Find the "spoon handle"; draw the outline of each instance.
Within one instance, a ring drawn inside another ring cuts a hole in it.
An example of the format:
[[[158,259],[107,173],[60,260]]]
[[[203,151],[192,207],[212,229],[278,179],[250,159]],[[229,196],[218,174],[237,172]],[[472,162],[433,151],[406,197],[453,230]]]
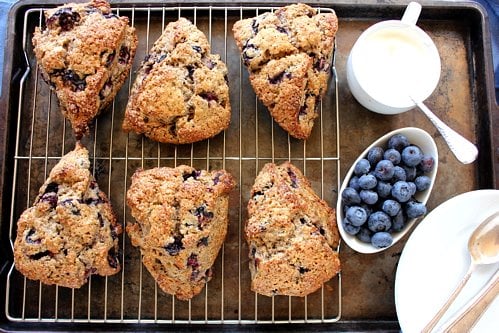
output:
[[[475,267],[473,263],[469,266],[468,270],[464,276],[461,281],[449,297],[445,304],[441,308],[422,330],[422,333],[430,333],[445,313],[461,291],[468,281]]]
[[[493,302],[499,293],[499,268],[493,276],[479,292],[464,306],[460,309],[458,313],[440,328],[438,330],[448,333],[456,333],[468,331],[472,329],[481,317],[482,315]]]
[[[474,162],[476,159],[478,154],[478,150],[475,145],[462,136],[458,133],[452,129],[443,122],[421,101],[417,101],[413,99],[418,107],[429,119],[435,126],[442,136],[447,143],[449,147],[459,161],[464,164],[468,164]]]

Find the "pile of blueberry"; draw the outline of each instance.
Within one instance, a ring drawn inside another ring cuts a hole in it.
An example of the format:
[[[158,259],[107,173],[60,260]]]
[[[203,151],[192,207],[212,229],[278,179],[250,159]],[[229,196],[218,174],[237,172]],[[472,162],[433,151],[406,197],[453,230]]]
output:
[[[426,174],[432,171],[435,163],[433,157],[424,154],[418,146],[410,144],[408,138],[401,134],[396,134],[389,138],[386,150],[378,146],[371,148],[363,159],[359,160],[354,167],[354,172],[342,194],[344,216],[343,227],[348,234],[354,235],[363,242],[370,243],[377,248],[389,247],[393,241],[391,233],[401,231],[409,219],[420,217],[426,214],[426,206],[415,199],[415,194],[430,188],[431,180]]]

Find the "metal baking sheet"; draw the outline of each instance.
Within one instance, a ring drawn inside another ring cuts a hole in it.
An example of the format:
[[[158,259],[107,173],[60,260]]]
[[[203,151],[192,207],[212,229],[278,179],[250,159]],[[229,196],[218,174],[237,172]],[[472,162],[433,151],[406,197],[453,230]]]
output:
[[[231,194],[230,224],[228,238],[215,265],[215,275],[200,295],[188,302],[178,301],[160,291],[141,264],[138,250],[132,247],[127,236],[121,238],[123,272],[107,279],[96,277],[80,290],[42,286],[36,282],[26,280],[12,268],[12,244],[15,233],[15,223],[20,214],[32,201],[50,169],[62,155],[75,147],[70,125],[61,118],[56,99],[38,73],[30,41],[35,26],[41,23],[41,10],[63,3],[59,1],[19,1],[10,12],[1,105],[0,170],[1,209],[0,296],[6,308],[0,315],[0,328],[8,330],[96,329],[120,330],[134,328],[155,330],[168,324],[184,330],[193,324],[221,329],[257,327],[292,328],[342,331],[357,330],[397,330],[393,288],[396,267],[404,241],[377,255],[357,254],[342,243],[340,250],[342,273],[317,292],[305,298],[258,296],[250,291],[246,244],[242,232],[244,225],[249,190],[258,171],[266,162],[292,160],[312,182],[314,190],[334,208],[343,175],[360,152],[375,139],[398,127],[417,126],[435,136],[440,156],[440,165],[434,191],[428,204],[429,210],[456,194],[480,188],[498,188],[496,145],[493,133],[497,133],[497,106],[494,101],[491,76],[490,43],[485,12],[476,5],[467,3],[425,2],[419,24],[434,39],[442,59],[441,83],[426,103],[448,124],[479,145],[480,157],[476,163],[464,166],[456,160],[429,121],[415,110],[396,116],[384,116],[368,112],[353,99],[345,80],[345,63],[350,49],[361,32],[379,20],[400,18],[405,3],[384,4],[353,2],[314,2],[313,6],[325,11],[335,10],[340,20],[336,43],[334,73],[311,138],[305,142],[291,138],[273,122],[264,106],[257,100],[249,84],[247,72],[241,62],[231,31],[232,24],[242,17],[250,17],[282,5],[287,2],[234,4],[203,1],[174,3],[117,1],[112,3],[118,14],[129,16],[139,35],[139,46],[133,69],[137,68],[164,25],[180,16],[188,17],[208,36],[214,53],[218,53],[228,66],[233,115],[229,129],[213,139],[191,145],[174,146],[156,143],[137,135],[122,133],[121,124],[129,90],[135,76],[134,71],[110,108],[95,121],[90,136],[82,140],[90,152],[94,173],[100,185],[108,194],[123,224],[132,218],[123,202],[131,174],[136,168],[188,164],[201,168],[225,168],[237,178],[239,187]]]

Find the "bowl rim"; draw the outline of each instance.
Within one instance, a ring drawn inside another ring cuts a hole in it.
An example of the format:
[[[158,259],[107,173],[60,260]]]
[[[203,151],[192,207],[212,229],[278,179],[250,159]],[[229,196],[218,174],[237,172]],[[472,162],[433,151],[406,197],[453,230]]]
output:
[[[401,231],[392,233],[393,241],[390,246],[383,248],[377,248],[370,244],[362,242],[355,236],[346,233],[343,227],[344,212],[343,211],[341,194],[346,187],[348,187],[349,180],[353,174],[354,168],[358,161],[366,156],[368,151],[375,146],[385,146],[389,138],[396,134],[403,134],[407,136],[410,143],[419,146],[423,145],[421,143],[426,143],[426,149],[422,149],[424,154],[431,154],[435,161],[433,169],[428,175],[432,180],[429,188],[423,192],[417,193],[416,198],[421,202],[426,204],[429,198],[433,188],[437,174],[438,168],[438,150],[435,142],[431,135],[423,129],[415,127],[404,127],[389,132],[383,135],[374,141],[360,153],[347,172],[344,177],[339,190],[336,208],[337,216],[337,223],[341,238],[349,247],[357,252],[367,254],[377,253],[388,249],[394,245],[412,229],[416,221],[421,218],[414,218],[409,220]],[[427,150],[429,146],[432,153]]]

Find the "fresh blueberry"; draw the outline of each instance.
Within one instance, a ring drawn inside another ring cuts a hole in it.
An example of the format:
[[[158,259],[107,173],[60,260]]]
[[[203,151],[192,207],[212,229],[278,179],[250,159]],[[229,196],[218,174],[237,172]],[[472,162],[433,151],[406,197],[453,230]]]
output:
[[[411,187],[407,182],[403,181],[398,181],[393,185],[391,193],[394,198],[401,203],[409,201],[412,195],[411,192]]]
[[[385,248],[391,245],[393,241],[393,239],[390,233],[386,232],[378,232],[374,233],[371,239],[371,243],[374,247],[379,248]]]
[[[393,177],[394,173],[394,166],[392,162],[388,160],[380,160],[382,161],[378,162],[375,168],[374,173],[376,177],[377,178],[381,180],[387,181],[391,179]]]
[[[358,181],[358,184],[361,189],[371,189],[375,188],[377,184],[377,180],[375,176],[371,174],[361,175]]]
[[[417,188],[414,182],[407,182],[408,185],[410,190],[411,196],[412,196],[416,193],[417,189]]]
[[[362,227],[357,234],[357,238],[363,242],[367,243],[371,243],[371,238],[373,233],[367,228],[366,227]]]
[[[401,207],[400,203],[394,200],[388,199],[389,200],[385,200],[382,205],[382,210],[390,216],[396,216],[399,212],[401,208]]]
[[[359,207],[362,207],[366,212],[368,217],[373,211],[373,207],[370,205],[363,203],[359,205],[361,206]]]
[[[407,179],[406,171],[402,167],[397,165],[397,166],[394,167],[394,174],[392,180],[392,182],[402,181],[406,181]]]
[[[402,166],[406,173],[406,181],[414,181],[415,177],[416,179],[417,172],[416,167],[412,167],[404,165],[405,166]]]
[[[348,209],[346,213],[346,217],[352,225],[356,226],[360,226],[364,224],[366,221],[368,217],[366,210],[364,208],[357,206],[353,206]]]
[[[356,164],[354,168],[354,174],[358,176],[360,176],[366,174],[370,171],[371,166],[368,160],[366,159],[360,159]]]
[[[361,203],[361,199],[359,193],[354,189],[350,187],[346,187],[342,193],[342,199],[345,205],[350,205],[359,204]]]
[[[403,210],[400,210],[392,219],[392,224],[391,231],[395,232],[399,232],[400,231],[404,228],[406,221],[406,219],[404,215]]]
[[[352,177],[349,182],[348,186],[356,190],[356,191],[360,191],[359,181],[359,177],[357,176],[352,176]]]
[[[391,195],[392,185],[389,183],[382,181],[378,181],[376,188],[377,194],[378,192],[379,197],[384,198],[386,198],[390,196]]]
[[[419,169],[425,173],[430,172],[433,170],[435,163],[435,161],[433,157],[428,155],[424,155],[419,165]]]
[[[345,218],[343,221],[343,227],[346,232],[351,235],[355,235],[359,232],[360,228],[361,227],[355,226],[348,221],[349,220]]]
[[[368,221],[368,226],[371,231],[375,232],[382,231],[386,231],[390,229],[391,225],[391,219],[385,212],[379,211],[375,212],[369,216]]]
[[[423,191],[429,188],[431,184],[431,179],[427,176],[423,176],[420,176],[415,179],[414,182],[416,186],[417,191]]]
[[[400,163],[401,159],[401,157],[400,152],[393,148],[389,148],[391,149],[387,149],[384,153],[384,158],[385,160],[389,160],[395,165]]]
[[[371,190],[361,190],[360,195],[361,200],[366,203],[366,204],[371,205],[375,204],[378,200],[378,194],[375,192]]]
[[[383,148],[377,146],[370,149],[367,154],[367,159],[370,163],[371,165],[375,165],[380,161],[383,159],[384,152]]]
[[[405,165],[414,167],[421,163],[421,162],[423,158],[423,154],[421,150],[416,146],[413,145],[406,147],[402,152],[401,156],[402,160],[405,164]]]
[[[387,145],[389,149],[395,149],[400,152],[402,152],[405,147],[409,146],[409,141],[407,137],[401,134],[394,134],[389,140]]]
[[[415,201],[409,201],[406,205],[406,213],[409,219],[410,218],[416,218],[425,215],[427,210],[425,205],[422,203]]]

